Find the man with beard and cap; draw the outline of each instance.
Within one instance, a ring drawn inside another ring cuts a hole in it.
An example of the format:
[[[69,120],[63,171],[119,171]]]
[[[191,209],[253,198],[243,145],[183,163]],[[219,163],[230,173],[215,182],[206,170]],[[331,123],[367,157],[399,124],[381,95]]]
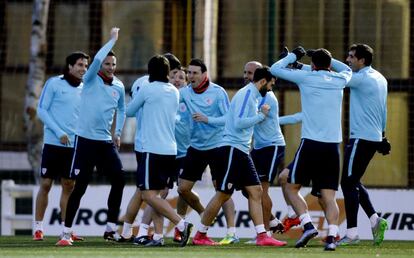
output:
[[[64,225],[65,217],[65,211],[69,196],[73,189],[75,182],[70,176],[70,170],[74,151],[75,129],[79,115],[79,109],[83,85],[82,78],[87,71],[89,56],[82,52],[75,52],[66,57],[66,66],[63,75],[52,77],[46,82],[41,95],[37,111],[38,116],[44,124],[44,143],[42,153],[42,160],[40,173],[41,177],[40,187],[36,197],[35,214],[35,218],[33,224],[33,229],[34,233],[33,240],[38,241],[43,239],[43,219],[48,203],[48,195],[52,186],[53,180],[60,178],[62,189],[60,200],[61,216],[62,225]],[[72,234],[72,240],[80,240],[82,239]]]
[[[276,240],[267,235],[263,220],[262,205],[262,187],[258,176],[249,153],[254,126],[264,120],[269,114],[270,107],[266,104],[262,105],[259,112],[258,106],[260,97],[264,97],[271,88],[275,81],[268,67],[256,69],[253,80],[254,82],[247,85],[238,91],[233,98],[231,102],[230,108],[226,117],[224,134],[219,152],[218,168],[216,175],[217,180],[216,187],[216,194],[210,201],[205,210],[201,219],[201,225],[193,240],[193,244],[198,245],[216,245],[218,244],[207,236],[208,229],[223,203],[230,199],[235,189],[243,189],[248,193],[249,211],[253,221],[257,235],[256,240],[256,245],[261,246],[281,246],[286,245],[286,242]]]

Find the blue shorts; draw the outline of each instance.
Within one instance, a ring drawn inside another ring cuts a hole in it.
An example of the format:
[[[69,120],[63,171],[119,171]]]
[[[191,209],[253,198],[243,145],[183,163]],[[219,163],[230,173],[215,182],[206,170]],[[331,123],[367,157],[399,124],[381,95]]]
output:
[[[208,150],[198,150],[192,147],[188,147],[187,154],[183,166],[183,170],[179,177],[183,179],[188,180],[194,182],[201,180],[203,174],[208,164],[210,167],[211,174],[212,176],[212,180],[216,180],[216,173],[218,166],[218,162],[220,155],[218,149],[220,148],[215,148]]]
[[[312,194],[316,196],[320,196],[320,189],[326,189],[337,190],[339,183],[340,166],[339,145],[338,143],[330,143],[320,142],[308,139],[302,139],[301,143],[295,155],[295,158],[289,173],[288,182],[292,184],[299,184],[303,186],[309,186],[312,181]]]
[[[141,157],[137,171],[137,187],[141,190],[160,190],[165,189],[168,185],[169,181],[174,177],[174,171],[175,155],[161,155],[152,153],[144,152]]]
[[[42,178],[49,178],[54,179],[63,178],[70,179],[70,171],[74,152],[74,148],[65,147],[48,144],[44,144],[42,152],[42,156],[40,174]]]
[[[75,137],[75,150],[70,177],[87,181],[88,183],[91,178],[94,168],[96,167],[98,172],[110,177],[123,176],[123,169],[119,154],[117,149],[112,141],[93,140],[77,136]]]
[[[221,153],[219,161],[219,168],[216,175],[217,179],[216,190],[229,194],[233,193],[235,189],[240,190],[246,186],[259,185],[261,184],[257,173],[252,160],[250,156],[244,152],[236,148],[229,146],[224,146],[219,148],[220,153]]]
[[[272,184],[277,174],[278,168],[283,159],[285,155],[285,146],[269,146],[264,148],[256,149],[251,150],[251,157],[253,161],[260,180],[262,182],[268,182]]]

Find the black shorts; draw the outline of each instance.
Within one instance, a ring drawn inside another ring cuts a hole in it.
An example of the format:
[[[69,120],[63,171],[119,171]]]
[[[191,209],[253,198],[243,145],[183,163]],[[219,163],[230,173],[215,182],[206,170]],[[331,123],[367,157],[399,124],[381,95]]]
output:
[[[377,149],[378,142],[369,141],[361,139],[351,139],[349,143],[346,147],[344,159],[342,174],[342,182],[347,181],[353,184],[359,183],[362,176],[363,176],[370,161],[374,155]]]
[[[141,190],[160,190],[165,189],[168,185],[169,181],[174,175],[174,171],[175,155],[161,155],[152,153],[144,152],[141,157],[141,161],[139,164],[137,171],[137,187]]]
[[[330,143],[320,142],[308,139],[302,139],[301,143],[295,155],[295,158],[289,173],[288,182],[292,184],[299,184],[305,186],[309,186],[312,181],[312,194],[316,196],[320,196],[320,189],[331,189],[337,191],[339,183],[340,164],[339,147],[339,143]]]
[[[188,147],[187,154],[184,163],[182,172],[179,177],[180,178],[194,182],[201,180],[203,174],[208,164],[210,167],[211,175],[213,180],[217,179],[216,178],[216,173],[218,166],[218,161],[220,157],[219,148],[215,148],[208,150],[198,150],[192,147]]]
[[[70,148],[48,144],[44,144],[42,152],[42,156],[40,174],[42,178],[49,178],[54,179],[63,178],[70,179],[70,171],[74,152],[74,148]]]
[[[277,174],[278,169],[279,165],[282,161],[285,155],[285,146],[269,146],[259,149],[253,149],[251,152],[251,157],[253,161],[260,180],[262,182],[268,182],[272,184]]]
[[[168,185],[167,185],[169,189],[173,189],[174,187],[174,182],[178,182],[178,179],[183,170],[184,160],[185,162],[185,157],[179,157],[181,158],[176,158],[174,163],[174,167],[173,174],[168,181]]]
[[[239,190],[244,188],[246,186],[259,185],[261,184],[257,173],[250,155],[249,155],[238,149],[230,146],[224,146],[219,148],[221,155],[219,161],[219,168],[216,175],[217,179],[216,190],[229,194],[232,194],[235,189]]]
[[[73,178],[89,181],[92,175],[94,168],[96,167],[98,172],[110,177],[115,176],[123,176],[123,169],[119,154],[117,149],[113,142],[114,141],[104,141],[87,139],[76,135],[75,140],[75,150],[70,177]]]

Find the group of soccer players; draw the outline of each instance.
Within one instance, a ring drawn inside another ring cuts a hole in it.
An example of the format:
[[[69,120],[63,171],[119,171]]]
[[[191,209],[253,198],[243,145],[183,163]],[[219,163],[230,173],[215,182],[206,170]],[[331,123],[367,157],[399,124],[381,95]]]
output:
[[[372,205],[367,191],[360,180],[376,150],[385,155],[390,152],[390,145],[385,137],[387,85],[385,78],[371,67],[373,51],[367,44],[351,45],[347,59],[348,65],[334,59],[327,49],[306,50],[299,46],[291,52],[285,47],[280,59],[269,68],[255,61],[246,63],[244,74],[246,85],[238,90],[230,102],[226,92],[222,87],[210,81],[205,63],[200,59],[192,59],[186,70],[173,54],[155,55],[148,61],[148,75],[138,78],[131,87],[132,101],[126,105],[124,84],[114,75],[116,67],[116,56],[111,50],[118,38],[119,28],[112,28],[110,40],[100,49],[88,68],[89,55],[77,51],[67,57],[64,74],[49,79],[43,88],[38,107],[38,116],[45,124],[41,171],[42,181],[37,197],[33,240],[43,240],[43,227],[42,222],[47,204],[47,196],[54,178],[62,177],[61,214],[63,230],[57,245],[62,246],[72,245],[74,241],[83,239],[73,233],[72,224],[95,167],[98,171],[109,178],[111,189],[108,199],[108,216],[104,239],[120,242],[131,242],[144,246],[164,246],[163,229],[163,218],[167,218],[175,225],[174,240],[184,247],[188,243],[194,225],[186,220],[188,205],[197,212],[202,220],[192,241],[194,245],[215,245],[237,243],[234,215],[235,204],[231,197],[234,190],[241,190],[248,200],[249,210],[256,232],[255,244],[261,246],[283,246],[288,243],[272,238],[272,233],[286,231],[293,225],[301,225],[304,233],[294,246],[303,248],[318,232],[312,223],[306,204],[299,191],[302,186],[312,185],[312,194],[318,197],[328,223],[325,251],[335,250],[337,245],[358,244],[357,214],[360,203],[370,219],[375,244],[382,243],[388,221],[379,217]],[[119,156],[120,137],[126,116],[136,117],[135,152],[137,161],[136,190],[128,205],[121,234],[116,233],[124,185],[124,173]],[[284,225],[271,213],[272,203],[268,190],[277,175],[277,170],[284,157],[285,142],[280,125],[293,122],[302,121],[302,139],[293,161],[280,173],[279,178],[288,207],[288,220]],[[342,239],[338,239],[338,208],[335,197],[339,182],[340,168],[339,144],[342,140],[341,120],[343,91],[345,87],[351,88],[350,115],[350,142],[346,149],[341,184],[344,195],[347,220],[347,233]],[[300,89],[302,109],[300,114],[279,119],[278,101],[272,90],[276,77],[296,83]],[[202,176],[209,165],[216,192],[205,208],[192,188]],[[221,207],[225,213],[228,231],[224,239],[217,243],[206,235]],[[132,235],[132,226],[143,201],[147,204],[137,237]],[[165,199],[176,181],[178,186],[179,197],[175,211]],[[312,59],[311,66],[299,62],[306,54]],[[151,221],[154,225],[154,233],[151,238],[147,232]],[[115,118],[115,131],[110,132]]]

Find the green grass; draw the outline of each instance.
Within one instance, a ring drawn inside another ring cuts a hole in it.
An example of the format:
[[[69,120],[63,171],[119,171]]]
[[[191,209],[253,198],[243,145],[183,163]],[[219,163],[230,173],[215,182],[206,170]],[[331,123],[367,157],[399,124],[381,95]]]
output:
[[[313,258],[332,257],[339,258],[344,257],[363,258],[368,257],[383,258],[387,257],[394,258],[407,257],[414,258],[414,242],[410,241],[385,241],[381,246],[377,247],[373,246],[371,241],[362,241],[358,246],[340,247],[334,252],[327,252],[323,251],[323,245],[317,240],[312,240],[309,244],[307,248],[298,249],[294,248],[294,241],[289,241],[288,247],[258,247],[250,245],[242,244],[245,240],[242,240],[240,244],[226,246],[210,247],[202,247],[189,245],[183,249],[169,239],[167,239],[166,246],[158,248],[148,248],[138,247],[129,243],[119,243],[105,242],[101,237],[89,237],[83,242],[75,242],[74,246],[68,247],[59,247],[55,246],[57,239],[56,237],[47,237],[44,241],[36,242],[32,241],[30,236],[18,236],[8,237],[2,236],[0,239],[0,257],[86,257],[90,258],[99,257],[138,257],[157,258],[161,257],[176,258],[217,258],[221,257],[226,258],[243,258],[247,257],[262,258],[270,257],[274,258],[293,257]]]

